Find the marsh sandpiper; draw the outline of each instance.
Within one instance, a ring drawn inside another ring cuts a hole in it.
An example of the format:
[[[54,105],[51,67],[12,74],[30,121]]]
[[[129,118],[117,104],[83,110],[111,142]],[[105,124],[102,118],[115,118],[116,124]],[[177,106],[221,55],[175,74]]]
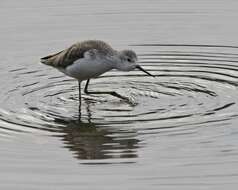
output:
[[[104,42],[99,40],[90,40],[86,41],[78,42],[68,48],[64,50],[54,54],[41,58],[41,63],[54,67],[68,76],[72,77],[78,80],[79,90],[79,113],[81,109],[81,83],[83,80],[87,80],[84,90],[85,94],[109,94],[116,97],[120,98],[125,99],[124,97],[117,93],[113,91],[106,91],[94,92],[88,91],[89,82],[91,78],[95,78],[108,71],[115,69],[122,71],[130,71],[136,69],[136,68],[151,76],[155,77],[145,70],[139,65],[137,63],[137,56],[135,52],[131,50],[124,50],[120,51],[114,50],[111,46]]]

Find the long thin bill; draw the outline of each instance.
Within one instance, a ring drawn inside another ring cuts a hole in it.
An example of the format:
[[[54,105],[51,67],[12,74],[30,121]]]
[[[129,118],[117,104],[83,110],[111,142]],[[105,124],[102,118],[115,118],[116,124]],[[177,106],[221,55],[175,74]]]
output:
[[[137,68],[143,72],[150,76],[155,77],[155,76],[151,74],[147,71],[142,68],[141,66],[137,65],[136,68]]]

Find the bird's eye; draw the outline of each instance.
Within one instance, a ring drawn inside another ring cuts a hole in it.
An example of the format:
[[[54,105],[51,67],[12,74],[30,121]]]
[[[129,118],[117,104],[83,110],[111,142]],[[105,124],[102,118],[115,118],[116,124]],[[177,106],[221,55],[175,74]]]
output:
[[[132,62],[132,61],[129,57],[127,60],[128,62]]]

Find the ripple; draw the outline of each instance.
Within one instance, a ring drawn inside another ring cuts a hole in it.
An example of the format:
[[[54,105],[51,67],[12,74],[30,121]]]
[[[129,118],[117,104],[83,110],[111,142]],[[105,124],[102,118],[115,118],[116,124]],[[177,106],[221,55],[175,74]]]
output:
[[[139,71],[135,71],[127,73],[115,71],[107,73],[101,77],[92,81],[89,88],[95,91],[106,90],[113,90],[128,98],[130,103],[108,95],[97,95],[89,96],[83,94],[82,109],[82,120],[78,122],[78,91],[77,82],[64,76],[53,69],[49,69],[42,65],[31,65],[31,67],[5,68],[9,70],[1,72],[11,75],[1,75],[10,81],[3,85],[1,95],[2,99],[0,113],[0,137],[15,133],[29,133],[54,134],[65,142],[65,147],[74,153],[77,158],[86,160],[118,158],[137,158],[137,149],[144,146],[144,142],[141,138],[142,135],[175,135],[190,133],[191,129],[195,131],[202,127],[212,126],[237,119],[237,115],[238,53],[238,47],[232,46],[199,45],[179,44],[143,44],[134,46],[138,50],[140,63],[143,67],[152,73],[156,78],[149,77]]]

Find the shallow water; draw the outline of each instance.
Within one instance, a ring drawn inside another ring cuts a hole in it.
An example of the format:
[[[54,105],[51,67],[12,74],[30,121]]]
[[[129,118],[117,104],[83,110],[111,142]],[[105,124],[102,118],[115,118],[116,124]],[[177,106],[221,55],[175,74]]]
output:
[[[5,189],[132,189],[236,189],[238,182],[238,119],[238,65],[237,28],[235,22],[238,15],[236,1],[151,1],[103,1],[91,3],[87,1],[25,1],[2,1],[0,7],[1,33],[0,37],[1,47],[0,78],[1,82],[0,101],[0,188]],[[78,91],[77,82],[55,70],[39,63],[40,57],[60,50],[79,40],[86,39],[101,39],[111,43],[117,49],[128,48],[133,49],[138,53],[140,64],[157,78],[149,77],[139,71],[127,72],[111,71],[92,81],[89,86],[91,90],[113,90],[128,98],[129,102],[107,95],[89,96],[83,94],[81,122],[78,118]]]

